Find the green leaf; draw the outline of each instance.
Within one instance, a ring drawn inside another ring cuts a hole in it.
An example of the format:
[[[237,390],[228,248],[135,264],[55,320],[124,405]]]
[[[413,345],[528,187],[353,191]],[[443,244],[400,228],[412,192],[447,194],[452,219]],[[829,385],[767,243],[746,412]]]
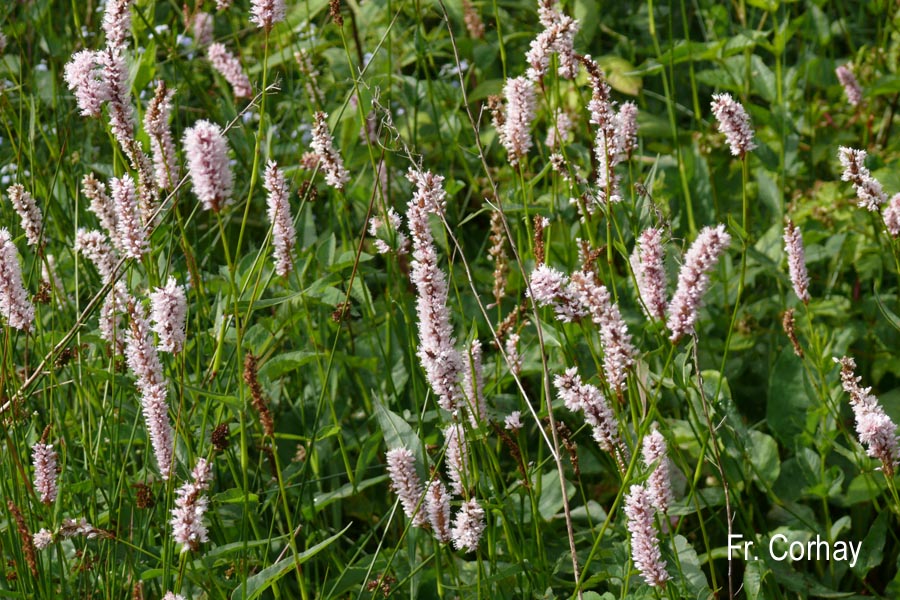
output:
[[[561,511],[564,503],[558,473],[552,471],[544,473],[541,477],[541,496],[538,508],[541,515],[545,520],[549,520]],[[571,483],[567,482],[566,488],[567,496],[570,498],[575,491],[575,487]]]
[[[278,355],[270,359],[260,368],[259,374],[270,380],[275,379],[308,363],[314,360],[316,356],[316,352],[306,351],[295,351]]]
[[[811,401],[806,392],[802,362],[793,352],[791,347],[785,346],[775,363],[770,374],[767,404],[767,420],[769,428],[773,435],[785,444],[793,445],[797,435],[805,431],[808,411]]]
[[[597,59],[598,65],[603,69],[606,74],[609,85],[614,89],[622,93],[634,96],[638,95],[642,87],[642,79],[633,64],[623,58],[616,56],[608,55]]]
[[[294,557],[290,556],[250,577],[243,583],[235,589],[231,596],[232,600],[242,599],[253,600],[293,569],[309,560],[341,537],[350,527],[352,523],[346,526],[343,530],[320,543]]]
[[[701,569],[699,559],[695,550],[684,536],[676,535],[674,540],[675,544],[675,551],[678,557],[678,563],[681,567],[680,571],[686,587],[688,591],[687,597],[699,599],[713,597],[706,576]]]
[[[749,450],[751,461],[754,467],[760,489],[764,491],[775,483],[780,473],[780,463],[777,444],[774,438],[764,433],[752,429],[749,433],[751,446]],[[768,485],[763,485],[763,481]]]
[[[743,579],[744,588],[747,600],[756,600],[759,598],[760,584],[765,575],[762,571],[762,564],[758,561],[754,561],[746,563]]]
[[[890,511],[881,511],[875,521],[871,526],[868,533],[862,542],[859,552],[859,557],[857,563],[851,568],[856,575],[861,579],[865,578],[866,574],[874,567],[880,565],[884,557],[883,553],[889,522]]]
[[[389,449],[404,447],[410,450],[415,456],[417,460],[417,468],[421,470],[424,466],[424,456],[420,438],[403,418],[388,409],[381,402],[376,401],[374,405],[376,418],[382,431],[385,441]]]

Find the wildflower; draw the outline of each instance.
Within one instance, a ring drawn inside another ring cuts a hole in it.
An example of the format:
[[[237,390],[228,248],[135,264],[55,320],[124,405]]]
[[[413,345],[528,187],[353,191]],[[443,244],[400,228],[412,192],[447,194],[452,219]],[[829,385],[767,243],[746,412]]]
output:
[[[267,198],[268,207],[267,212],[269,220],[272,224],[273,250],[273,255],[276,265],[276,273],[282,277],[286,277],[293,269],[292,251],[296,242],[296,234],[291,214],[289,200],[289,190],[283,173],[274,161],[269,161],[265,172],[264,186],[268,193]]]
[[[162,600],[185,600],[184,596],[183,596],[179,594],[174,594],[173,592],[169,591],[163,596]]]
[[[19,260],[19,254],[7,229],[0,227],[0,315],[6,318],[8,325],[13,328],[27,332],[32,332],[35,311],[24,285]]]
[[[130,7],[133,0],[107,0],[106,7],[102,25],[107,39],[107,47],[119,50],[124,49],[126,39],[129,33],[131,26],[131,22]]]
[[[514,433],[519,431],[523,426],[521,419],[521,411],[516,410],[511,413],[505,417],[504,422],[504,428]]]
[[[371,236],[380,236],[375,239],[374,244],[378,253],[383,254],[395,252],[398,254],[407,254],[409,246],[409,239],[399,230],[401,223],[401,217],[392,207],[388,207],[385,220],[377,216],[370,218],[368,231]],[[393,239],[393,245],[390,243]]]
[[[470,413],[470,421],[473,427],[477,427],[479,422],[487,419],[487,410],[484,395],[484,386],[482,360],[482,348],[480,340],[474,339],[469,347],[467,364],[463,372],[463,388],[468,402],[467,407]]]
[[[245,356],[243,374],[243,378],[251,393],[251,403],[259,416],[260,423],[266,436],[274,437],[274,421],[270,410],[258,379],[257,359],[253,354],[248,352]]]
[[[642,448],[642,459],[646,468],[654,467],[648,479],[647,490],[651,504],[661,513],[667,512],[673,498],[669,473],[669,460],[667,454],[667,445],[665,439],[654,424],[651,433],[644,437]]]
[[[757,147],[753,139],[753,132],[750,126],[749,116],[743,106],[739,103],[734,101],[729,93],[713,94],[712,110],[718,122],[718,130],[724,134],[731,150],[732,155],[742,157]]]
[[[863,92],[856,78],[850,68],[846,65],[840,65],[835,70],[836,75],[840,83],[843,87],[849,103],[856,108],[862,101]]]
[[[212,14],[205,12],[197,12],[194,16],[191,22],[192,30],[197,46],[201,47],[205,47],[209,45],[213,42],[214,30],[214,18]]]
[[[7,189],[7,193],[14,208],[20,219],[22,228],[25,233],[28,245],[33,246],[39,246],[43,223],[41,211],[37,206],[34,198],[21,184],[13,184]]]
[[[470,0],[463,0],[464,23],[471,38],[476,39],[484,39],[485,28],[484,24],[476,8],[471,4]]]
[[[511,333],[505,342],[505,349],[512,374],[518,375],[521,371],[522,366],[521,357],[518,350],[519,335],[515,333]]]
[[[428,519],[437,540],[442,543],[446,543],[450,541],[452,536],[451,529],[451,519],[450,496],[442,481],[437,480],[430,483],[425,493],[425,502]]]
[[[140,220],[140,214],[137,202],[135,186],[133,179],[127,175],[120,178],[112,178],[110,185],[114,208],[116,213],[116,235],[124,255],[131,258],[139,259],[148,252],[149,246],[147,236]]]
[[[527,294],[539,306],[553,306],[556,318],[564,322],[572,322],[580,319],[587,315],[587,310],[578,299],[577,292],[569,283],[568,277],[561,272],[542,263],[531,273],[530,284]]]
[[[224,10],[228,9],[231,5],[232,4],[232,0],[216,0],[217,10]]]
[[[530,65],[528,72],[528,78],[533,81],[540,81],[545,74],[549,65],[551,53],[559,54],[559,76],[569,79],[574,78],[577,73],[577,62],[574,56],[574,38],[579,29],[578,21],[558,11],[556,0],[540,0],[538,12],[541,24],[546,28],[532,42],[529,50],[526,54],[526,59]]]
[[[97,230],[88,230],[80,227],[76,233],[74,249],[86,257],[94,264],[104,283],[109,281],[112,277],[115,266],[115,261],[112,250],[107,242],[106,238],[103,233]]]
[[[554,149],[561,145],[570,141],[572,136],[573,123],[567,112],[561,110],[556,114],[555,125],[549,129],[545,141],[545,145],[549,148]]]
[[[127,311],[129,303],[134,301],[123,282],[117,281],[104,299],[104,303],[101,307],[98,324],[101,338],[112,345],[116,355],[121,355],[124,350],[123,330],[121,326],[121,315]]]
[[[664,588],[669,576],[665,569],[667,564],[662,559],[659,547],[659,541],[653,526],[654,514],[649,495],[646,489],[640,485],[632,485],[625,499],[625,511],[627,518],[627,526],[631,536],[631,549],[633,562],[649,586]]]
[[[471,552],[477,549],[485,527],[484,511],[475,499],[471,499],[463,503],[456,515],[451,533],[453,545],[456,549]]]
[[[847,147],[839,147],[839,159],[844,170],[842,174],[842,180],[851,182],[857,194],[859,207],[871,211],[875,211],[887,201],[887,196],[882,187],[881,183],[871,175],[869,169],[865,167],[866,151],[854,149]]]
[[[438,402],[443,409],[451,412],[456,409],[460,394],[457,386],[463,367],[463,359],[459,351],[455,349],[449,311],[447,307],[448,289],[446,276],[437,263],[437,255],[428,219],[430,213],[441,214],[446,194],[442,187],[443,177],[430,173],[410,170],[408,177],[416,186],[416,191],[407,208],[407,217],[413,244],[413,259],[410,278],[417,291],[416,306],[420,345],[417,354],[426,373],[426,377],[438,397]]]
[[[228,160],[228,145],[222,130],[219,126],[205,120],[201,120],[186,131],[183,142],[194,192],[203,205],[204,209],[218,213],[230,202],[233,184],[232,173]]]
[[[788,263],[790,278],[795,292],[799,299],[807,305],[810,300],[810,296],[808,290],[809,281],[805,261],[805,255],[801,233],[799,228],[789,221],[784,230],[784,234],[785,250],[788,256]]]
[[[593,151],[597,161],[597,188],[594,204],[616,203],[622,200],[619,190],[619,179],[615,172],[615,167],[621,162],[622,156],[617,135],[617,118],[606,77],[599,65],[589,56],[584,56],[580,59],[588,72],[592,93],[588,106],[591,124],[597,125]]]
[[[320,167],[325,171],[325,178],[328,185],[339,190],[343,189],[350,179],[349,171],[344,166],[343,159],[334,147],[333,138],[328,128],[327,120],[328,116],[325,112],[316,112],[315,121],[312,132],[311,148],[319,160]]]
[[[110,88],[105,76],[103,67],[104,61],[102,52],[83,50],[73,55],[71,60],[66,64],[64,71],[64,78],[69,88],[75,95],[81,116],[97,117],[101,115],[102,105],[110,99]]]
[[[106,231],[110,239],[115,247],[121,250],[116,233],[117,227],[117,219],[115,209],[113,202],[106,193],[106,186],[100,181],[96,179],[92,172],[82,178],[82,193],[89,199],[90,203],[88,210],[96,215],[101,225]]]
[[[177,353],[182,350],[186,336],[185,329],[187,305],[184,288],[178,285],[174,277],[170,276],[164,288],[156,288],[150,295],[151,306],[150,319],[153,324],[153,330],[159,338],[158,349],[167,352]]]
[[[563,400],[566,407],[573,412],[580,411],[584,412],[586,420],[593,430],[593,437],[603,450],[616,456],[618,452],[625,454],[618,431],[618,424],[615,415],[607,403],[601,391],[593,385],[585,384],[579,376],[576,367],[568,368],[564,375],[557,375],[554,379],[558,397]]]
[[[709,274],[731,242],[731,238],[722,224],[715,227],[705,227],[691,246],[686,255],[680,271],[676,291],[669,306],[669,315],[667,325],[671,333],[670,339],[674,344],[684,335],[693,333],[701,301],[709,286]]]
[[[142,411],[162,478],[167,480],[171,472],[173,448],[173,432],[168,416],[167,393],[167,382],[164,377],[157,350],[152,341],[150,326],[143,311],[132,300],[128,308],[130,316],[130,327],[126,334],[126,362],[136,377],[136,384],[141,392]]]
[[[612,302],[611,296],[606,287],[597,283],[592,273],[577,272],[571,276],[571,285],[581,304],[591,315],[594,323],[600,326],[602,347],[604,352],[604,373],[611,388],[621,397],[624,390],[628,369],[633,365],[635,352],[627,327],[616,304]]]
[[[638,110],[636,105],[632,102],[625,102],[620,107],[616,115],[616,144],[619,151],[629,157],[637,147],[637,116]]]
[[[467,483],[468,448],[464,430],[461,424],[456,423],[448,426],[444,431],[447,446],[445,456],[447,472],[451,482],[451,489],[455,495],[463,495]]]
[[[307,49],[301,48],[299,51],[295,52],[294,57],[303,75],[304,84],[304,88],[311,103],[318,106],[324,104],[325,100],[322,90],[318,84],[318,79],[320,72],[315,68],[311,54]]]
[[[640,235],[631,258],[631,263],[643,309],[648,318],[653,319],[664,320],[667,303],[667,287],[664,263],[664,253],[661,242],[662,231],[657,228],[649,228]]]
[[[509,78],[504,87],[504,94],[507,104],[505,119],[502,130],[498,131],[499,139],[508,152],[510,164],[516,166],[525,158],[532,145],[530,130],[531,125],[535,117],[536,104],[534,84],[525,77]]]
[[[900,236],[900,192],[891,197],[889,204],[885,208],[883,212],[883,218],[888,232],[894,237]]]
[[[506,252],[505,235],[503,224],[502,215],[499,210],[493,210],[491,214],[490,228],[491,232],[490,239],[491,245],[488,250],[488,254],[492,258],[494,263],[493,280],[493,286],[494,306],[499,306],[501,299],[505,296],[509,267],[508,256]]]
[[[138,148],[134,136],[136,121],[133,107],[130,98],[129,69],[124,54],[113,48],[108,48],[101,53],[103,68],[103,75],[109,87],[108,107],[110,122],[110,126],[114,136],[124,152],[133,162]]]
[[[252,0],[251,15],[250,21],[269,32],[276,23],[285,20],[285,5],[284,0]]]
[[[850,402],[856,421],[856,428],[860,443],[866,445],[868,456],[881,460],[886,478],[891,479],[900,460],[900,442],[898,444],[897,427],[878,402],[877,398],[871,394],[871,387],[862,388],[859,384],[862,378],[855,375],[856,364],[853,358],[844,357],[840,359],[834,358],[835,362],[841,365],[840,375],[843,389],[850,395]]]
[[[238,59],[221,43],[211,43],[207,50],[207,57],[213,67],[232,87],[233,93],[236,99],[252,97],[253,93],[251,84]]]
[[[34,489],[38,493],[41,502],[48,505],[53,503],[56,499],[57,495],[57,455],[52,445],[46,444],[42,441],[32,445],[32,460],[34,468]]]
[[[157,186],[161,189],[172,189],[180,176],[173,139],[168,123],[172,109],[172,98],[175,91],[167,88],[164,80],[159,80],[155,94],[149,105],[144,117],[144,127],[150,139]]]
[[[49,530],[42,528],[32,536],[33,543],[36,549],[42,550],[48,547],[53,541],[53,534]]]
[[[398,447],[388,451],[386,456],[388,472],[391,480],[393,489],[397,494],[406,516],[412,520],[414,526],[422,526],[426,521],[425,511],[417,511],[423,493],[421,481],[416,470],[414,454],[404,447]]]
[[[209,489],[211,477],[211,464],[204,458],[199,458],[194,469],[191,474],[192,482],[185,483],[176,491],[175,506],[172,510],[170,522],[173,528],[173,537],[176,542],[182,544],[181,552],[196,551],[200,544],[208,541],[208,531],[203,522],[203,518],[208,508],[208,499],[203,493]]]

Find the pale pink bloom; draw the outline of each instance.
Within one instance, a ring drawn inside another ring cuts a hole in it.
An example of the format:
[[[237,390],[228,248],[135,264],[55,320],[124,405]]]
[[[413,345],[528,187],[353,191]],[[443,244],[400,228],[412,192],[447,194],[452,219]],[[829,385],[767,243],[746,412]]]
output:
[[[166,382],[156,346],[153,342],[152,331],[144,310],[138,306],[132,301],[128,308],[130,319],[130,327],[126,334],[126,358],[128,366],[135,375],[137,387],[142,391],[157,387],[162,387],[164,396]]]
[[[501,143],[507,150],[511,166],[517,166],[520,160],[525,159],[532,145],[530,129],[535,117],[536,103],[534,83],[525,77],[508,78],[503,90],[507,105],[505,121],[502,128],[497,134]]]
[[[159,79],[154,97],[150,103],[144,117],[144,128],[150,139],[157,186],[161,189],[173,189],[180,176],[176,158],[175,146],[168,123],[173,108],[172,100],[175,90],[168,89],[164,81]]]
[[[519,431],[523,426],[521,419],[521,412],[517,410],[511,413],[505,417],[504,422],[504,428],[515,433]]]
[[[101,53],[104,70],[104,77],[109,87],[109,100],[108,107],[111,130],[122,149],[132,162],[136,162],[140,146],[135,142],[134,131],[137,125],[134,108],[131,102],[128,64],[123,53],[115,48],[108,48]]]
[[[111,344],[116,355],[121,355],[124,351],[125,346],[124,337],[124,332],[121,325],[121,315],[127,312],[129,303],[134,301],[127,289],[125,282],[117,281],[106,296],[100,310],[98,322],[101,338]]]
[[[187,303],[184,288],[178,285],[174,277],[170,276],[165,287],[156,289],[150,294],[151,308],[150,319],[153,324],[153,330],[158,336],[158,350],[175,353],[179,353],[183,348],[186,336],[186,323]]]
[[[455,495],[464,495],[466,484],[471,482],[468,476],[468,449],[465,431],[461,425],[457,423],[448,426],[444,431],[444,436],[446,440],[446,447],[445,458],[447,474],[451,481],[450,488]]]
[[[83,50],[73,55],[71,60],[65,65],[64,78],[69,88],[75,95],[81,116],[97,117],[101,115],[102,105],[110,99],[110,87],[104,72],[105,59],[103,53],[98,51]]]
[[[718,128],[721,133],[725,134],[728,145],[729,144],[732,155],[743,158],[745,154],[756,148],[748,114],[742,105],[734,100],[729,93],[713,94],[712,110],[718,122]]]
[[[647,489],[640,485],[632,485],[625,499],[625,513],[627,517],[627,525],[631,538],[631,548],[632,560],[646,582],[649,586],[664,588],[669,576],[666,570],[666,562],[662,560],[658,538],[653,525],[654,521],[654,512]]]
[[[185,600],[184,596],[183,596],[179,594],[173,594],[175,593],[169,591],[163,596],[162,600]]]
[[[671,332],[670,339],[674,344],[684,335],[689,335],[693,333],[702,299],[710,284],[709,274],[715,267],[719,259],[731,243],[731,238],[722,224],[715,227],[704,227],[686,254],[679,275],[677,289],[669,306],[667,326]]]
[[[638,142],[637,137],[637,119],[638,107],[632,102],[625,102],[620,107],[616,116],[616,131],[617,145],[619,152],[629,157],[637,147]]]
[[[424,510],[419,510],[419,505],[423,495],[422,484],[416,469],[415,456],[406,447],[398,447],[388,451],[386,456],[387,468],[391,481],[391,486],[397,494],[404,512],[413,522],[413,526],[422,526],[426,521],[426,515]]]
[[[252,0],[251,13],[250,21],[269,32],[275,24],[285,20],[285,4],[284,0]]]
[[[221,43],[211,43],[207,50],[207,57],[213,67],[232,87],[234,95],[236,99],[245,98],[249,98],[253,96],[252,86],[238,59]]]
[[[654,424],[651,433],[644,437],[642,448],[642,460],[647,468],[654,467],[647,481],[647,490],[651,504],[661,513],[666,513],[673,499],[669,471],[670,467],[667,452],[667,445],[665,439]]]
[[[466,365],[463,372],[463,387],[471,425],[477,428],[479,423],[487,419],[487,411],[484,393],[484,382],[482,360],[482,346],[480,340],[474,339],[470,345],[468,354],[465,358]]]
[[[116,233],[117,228],[115,207],[112,200],[107,194],[105,185],[94,177],[93,173],[86,174],[82,181],[82,193],[89,199],[90,203],[88,210],[96,215],[101,225],[106,231],[113,244],[116,248],[121,250]]]
[[[586,307],[580,301],[577,290],[569,283],[569,278],[560,271],[541,263],[532,273],[530,280],[530,287],[525,294],[531,297],[538,306],[552,306],[557,319],[563,322],[571,322],[579,320],[588,314]]]
[[[872,176],[869,170],[865,165],[865,161],[867,154],[865,150],[859,150],[847,147],[839,147],[839,159],[844,170],[842,174],[842,180],[851,182],[858,197],[858,206],[874,212],[888,200],[880,182]]]
[[[141,401],[142,405],[142,412],[162,480],[167,480],[171,474],[173,465],[174,436],[171,424],[168,417],[168,411],[166,383],[151,386],[142,391]]]
[[[296,243],[296,233],[292,218],[289,201],[289,190],[283,173],[274,161],[269,161],[265,172],[264,186],[268,193],[267,198],[267,212],[268,218],[272,225],[273,249],[273,255],[276,264],[275,269],[277,274],[282,277],[286,277],[293,269],[292,251]]]
[[[868,456],[881,460],[885,474],[890,480],[900,460],[900,442],[898,444],[897,427],[878,402],[877,398],[871,394],[871,387],[862,388],[859,384],[862,378],[855,375],[856,364],[853,358],[845,357],[840,359],[834,358],[835,362],[841,365],[842,388],[850,395],[850,403],[856,419],[856,427],[860,443],[866,446]]]
[[[133,0],[107,0],[105,12],[102,25],[107,39],[107,46],[119,50],[123,50],[126,44],[126,40],[130,32],[131,22],[130,8]]]
[[[58,534],[65,538],[69,538],[77,536],[82,536],[88,539],[92,539],[97,537],[99,531],[83,517],[77,521],[71,518],[67,518],[63,519],[61,526]]]
[[[789,222],[784,229],[784,236],[785,248],[788,258],[788,263],[790,278],[795,292],[799,299],[806,304],[810,302],[810,297],[808,289],[809,281],[805,260],[805,254],[802,237],[800,229],[791,222]]]
[[[7,229],[0,227],[0,314],[5,318],[10,327],[27,332],[33,331],[34,325],[35,310],[26,291],[19,261],[19,254]]]
[[[836,76],[843,87],[849,103],[854,107],[859,105],[862,101],[863,92],[856,78],[853,73],[847,65],[840,65],[835,70]]]
[[[614,413],[606,401],[602,392],[594,386],[583,382],[578,374],[577,367],[568,368],[564,375],[557,375],[554,379],[554,385],[557,390],[558,397],[563,400],[566,407],[573,412],[583,411],[587,422],[592,427],[594,439],[602,449],[618,457],[618,453],[626,454],[618,432],[618,423]]]
[[[451,519],[450,496],[444,484],[440,480],[435,480],[429,484],[425,494],[425,502],[428,519],[436,539],[442,543],[446,543],[450,541],[452,536],[451,531]]]
[[[574,39],[580,27],[578,21],[560,12],[556,0],[540,0],[538,12],[540,21],[545,29],[532,41],[530,49],[526,54],[526,59],[530,66],[527,72],[527,77],[533,81],[539,81],[546,73],[550,62],[551,54],[556,53],[559,57],[559,75],[564,78],[572,79],[576,76],[578,64],[574,51]]]
[[[33,535],[32,539],[35,546],[38,550],[43,550],[53,543],[53,534],[44,527]]]
[[[661,241],[662,231],[657,228],[649,228],[640,235],[631,258],[631,262],[644,312],[650,319],[665,320],[665,314],[668,301],[666,275],[664,264],[664,253]]]
[[[76,233],[74,249],[90,260],[93,263],[104,282],[108,282],[111,278],[115,267],[115,258],[104,234],[97,230],[88,230],[80,227]]]
[[[463,503],[456,515],[451,533],[453,546],[458,550],[462,550],[466,552],[471,552],[477,549],[485,527],[485,518],[484,511],[475,499],[471,499]]]
[[[228,9],[231,5],[232,4],[232,0],[216,0],[217,9],[220,10],[224,10]]]
[[[32,246],[36,246],[40,245],[40,240],[43,223],[41,211],[37,206],[36,202],[32,195],[20,184],[13,184],[6,190],[13,207],[20,218],[22,228],[25,233],[28,245]]]
[[[631,341],[631,337],[617,305],[613,303],[610,293],[606,287],[597,283],[593,274],[578,272],[571,275],[571,284],[581,304],[590,314],[594,323],[600,326],[603,351],[604,374],[610,387],[619,395],[624,392],[628,370],[633,364],[636,351]]]
[[[184,483],[176,492],[175,505],[171,512],[170,523],[173,529],[173,538],[176,543],[182,544],[181,552],[196,551],[201,543],[208,542],[208,530],[203,521],[204,516],[208,508],[209,501],[204,493],[209,489],[211,477],[211,464],[204,458],[199,458],[191,475],[193,481]]]
[[[214,18],[212,14],[205,12],[197,12],[192,19],[192,31],[194,36],[195,44],[200,47],[205,47],[212,43],[214,38]]]
[[[407,254],[409,250],[409,239],[400,231],[401,221],[401,217],[392,207],[388,207],[385,220],[378,216],[370,217],[368,231],[371,236],[376,238],[373,242],[378,253],[383,254],[393,253],[402,254]]]
[[[545,145],[549,148],[553,149],[570,141],[572,137],[573,124],[569,115],[564,111],[561,110],[557,113],[555,126],[549,128],[545,141]]]
[[[321,74],[315,67],[313,62],[311,53],[305,48],[301,48],[299,51],[295,52],[294,57],[303,76],[304,88],[311,104],[315,106],[320,106],[324,104],[325,100],[322,90],[318,83],[318,78]]]
[[[320,168],[324,170],[326,183],[335,189],[342,190],[350,180],[350,173],[344,166],[343,159],[334,146],[333,138],[329,130],[327,121],[328,115],[323,112],[316,112],[312,132],[311,149],[318,158]]]
[[[149,249],[148,239],[140,218],[140,212],[137,202],[134,180],[130,176],[126,175],[121,178],[113,178],[110,182],[111,193],[116,214],[116,236],[120,243],[122,252],[125,256],[139,260]]]
[[[48,505],[53,503],[56,499],[57,495],[57,455],[51,444],[46,444],[39,442],[32,446],[32,460],[34,468],[34,488],[41,502]]]
[[[185,132],[183,143],[194,192],[206,210],[211,210],[218,213],[230,202],[233,185],[232,171],[228,159],[228,144],[221,128],[217,125],[205,120],[200,120]]]
[[[892,197],[889,204],[883,209],[883,216],[887,230],[894,237],[900,236],[900,192]]]
[[[518,344],[520,339],[519,335],[515,333],[510,333],[505,342],[505,349],[510,367],[511,372],[517,375],[521,372],[522,364],[521,356],[518,350]]]
[[[617,133],[617,116],[610,95],[610,88],[605,79],[605,75],[599,65],[587,55],[582,60],[588,72],[592,91],[592,97],[588,105],[591,124],[597,125],[593,151],[597,162],[597,188],[594,203],[606,204],[620,202],[622,198],[619,191],[619,178],[615,172],[615,167],[622,161],[622,152],[619,146],[620,139]]]
[[[447,306],[448,286],[445,274],[438,265],[438,259],[428,215],[433,213],[442,215],[445,193],[442,187],[443,177],[430,173],[410,170],[408,177],[416,186],[416,191],[407,208],[407,218],[413,244],[413,261],[411,267],[410,278],[417,291],[416,307],[420,345],[417,354],[426,373],[426,378],[438,397],[438,403],[445,410],[452,412],[456,410],[461,396],[459,383],[463,368],[463,357],[455,346],[449,310]]]

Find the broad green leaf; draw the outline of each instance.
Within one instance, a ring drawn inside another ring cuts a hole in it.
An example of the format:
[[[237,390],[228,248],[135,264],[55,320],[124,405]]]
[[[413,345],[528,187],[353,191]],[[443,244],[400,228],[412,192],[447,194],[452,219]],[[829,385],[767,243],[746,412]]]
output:
[[[597,63],[605,72],[609,85],[614,89],[622,93],[634,96],[638,95],[642,87],[642,80],[635,67],[628,61],[623,58],[616,56],[608,55],[597,59]]]
[[[885,510],[880,512],[874,522],[872,523],[868,533],[862,542],[857,563],[851,567],[853,571],[860,579],[864,579],[867,573],[876,566],[880,565],[884,557],[884,549],[890,517],[890,512]],[[856,541],[851,539],[850,541],[856,543]]]
[[[232,600],[244,599],[253,600],[261,595],[261,593],[270,587],[293,569],[309,560],[337,540],[351,527],[352,523],[346,526],[343,530],[320,543],[294,557],[290,556],[250,577],[243,583],[235,589],[231,596]]]
[[[314,360],[316,356],[316,352],[304,351],[295,351],[278,355],[268,360],[259,370],[260,375],[270,380],[275,379],[300,367]]]
[[[805,376],[801,359],[797,357],[790,346],[786,344],[770,372],[767,405],[767,420],[770,432],[784,444],[793,445],[797,435],[805,430],[808,410],[812,400],[807,396],[804,380]]]
[[[410,450],[415,456],[417,460],[417,467],[420,471],[420,477],[424,472],[424,457],[421,440],[404,419],[388,409],[380,401],[375,401],[374,405],[376,418],[382,431],[385,441],[389,449],[404,447]]]
[[[688,591],[688,597],[698,599],[708,599],[714,597],[707,580],[706,576],[701,568],[698,556],[695,550],[684,536],[676,535],[674,540],[675,544],[675,551],[678,557],[678,563],[681,568],[681,576]]]
[[[752,429],[749,433],[751,446],[748,450],[756,475],[760,480],[758,484],[762,490],[769,488],[775,483],[780,473],[780,463],[777,445],[774,438],[764,433]]]

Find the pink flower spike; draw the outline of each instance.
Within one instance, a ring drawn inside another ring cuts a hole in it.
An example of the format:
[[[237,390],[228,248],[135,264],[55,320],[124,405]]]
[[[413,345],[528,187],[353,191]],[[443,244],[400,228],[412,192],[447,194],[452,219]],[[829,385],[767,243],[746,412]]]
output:
[[[111,193],[116,216],[116,235],[125,256],[139,260],[142,256],[148,252],[149,246],[147,236],[141,221],[134,181],[130,176],[126,175],[121,178],[113,178],[110,182]]]
[[[810,300],[810,296],[808,290],[809,280],[805,260],[805,254],[802,237],[801,230],[790,221],[785,227],[784,234],[785,250],[788,257],[788,263],[790,278],[795,292],[798,297],[804,304],[808,304]]]
[[[535,117],[536,101],[534,83],[525,77],[509,78],[504,86],[504,95],[507,101],[506,118],[502,130],[498,132],[500,141],[508,152],[510,164],[516,167],[521,160],[525,159],[532,145],[530,129]]]
[[[6,320],[10,327],[27,332],[33,331],[34,325],[35,310],[26,291],[19,261],[19,254],[7,229],[0,227],[0,313]]]
[[[268,193],[267,200],[268,207],[267,211],[268,219],[272,225],[273,255],[276,264],[275,269],[277,274],[282,277],[286,277],[293,269],[292,251],[296,243],[296,233],[293,223],[289,201],[289,190],[283,173],[274,161],[269,161],[265,171],[264,186]]]
[[[398,447],[388,451],[386,456],[387,468],[391,481],[392,487],[397,494],[404,512],[413,522],[416,527],[422,526],[426,521],[425,510],[421,510],[419,506],[423,493],[421,481],[416,470],[415,458],[411,451],[403,447]]]
[[[855,76],[851,70],[847,65],[839,65],[835,71],[836,75],[840,83],[843,87],[849,104],[855,107],[859,105],[862,101],[863,96],[863,92]]]
[[[251,21],[259,27],[269,31],[278,23],[285,19],[285,4],[284,0],[252,0],[251,14]]]
[[[730,94],[724,93],[713,95],[712,110],[718,122],[719,131],[725,135],[731,151],[732,155],[743,158],[746,154],[756,148],[748,114],[742,105],[734,100]]]
[[[194,192],[203,205],[204,209],[219,213],[231,200],[233,181],[232,171],[228,159],[228,144],[221,128],[217,125],[205,120],[201,120],[186,131],[183,141],[190,175]]]
[[[312,133],[311,148],[319,160],[319,165],[325,174],[326,184],[341,191],[350,180],[349,171],[344,167],[344,163],[340,153],[334,148],[334,141],[327,122],[328,114],[323,112],[316,112]]]
[[[211,475],[211,465],[205,458],[199,458],[191,475],[193,481],[185,483],[176,491],[175,506],[172,510],[170,522],[173,529],[173,537],[176,543],[182,544],[181,553],[198,550],[201,543],[208,542],[208,530],[203,521],[204,516],[208,508],[209,502],[204,492],[209,490]]]
[[[667,304],[667,286],[664,262],[664,252],[661,241],[662,231],[657,228],[649,228],[640,235],[631,258],[631,263],[643,309],[648,318],[658,320],[664,320]]]
[[[65,65],[64,78],[69,88],[75,95],[76,101],[82,116],[97,117],[101,115],[102,105],[110,99],[111,90],[104,74],[104,62],[103,53],[97,51],[83,50],[73,55],[71,60]]]
[[[130,8],[133,0],[107,0],[105,12],[102,25],[107,39],[107,46],[114,49],[121,50],[125,48],[127,38],[130,33],[131,25],[131,21]]]
[[[25,232],[27,242],[29,246],[39,246],[43,224],[42,215],[33,196],[20,184],[13,184],[7,190],[10,201],[20,218],[22,228]]]
[[[57,455],[52,445],[39,442],[32,447],[32,460],[34,467],[34,488],[39,495],[41,503],[49,505],[55,501],[57,496]]]
[[[627,518],[627,525],[631,538],[631,549],[633,562],[649,586],[654,587],[664,588],[669,577],[666,568],[666,562],[662,560],[658,538],[653,525],[654,521],[654,512],[647,489],[640,485],[632,485],[625,499],[625,511]]]
[[[236,99],[245,98],[249,98],[253,96],[252,86],[238,59],[221,43],[214,43],[209,45],[207,52],[207,57],[213,67],[232,87],[233,93]]]
[[[472,552],[477,549],[485,527],[485,512],[474,498],[463,503],[456,515],[451,533],[453,546],[458,550],[462,550],[466,552]]]
[[[150,294],[151,306],[150,320],[153,324],[153,330],[159,338],[158,350],[179,354],[183,348],[186,336],[186,323],[187,303],[184,288],[178,285],[174,277],[169,277],[166,286],[162,288],[157,288]]]

